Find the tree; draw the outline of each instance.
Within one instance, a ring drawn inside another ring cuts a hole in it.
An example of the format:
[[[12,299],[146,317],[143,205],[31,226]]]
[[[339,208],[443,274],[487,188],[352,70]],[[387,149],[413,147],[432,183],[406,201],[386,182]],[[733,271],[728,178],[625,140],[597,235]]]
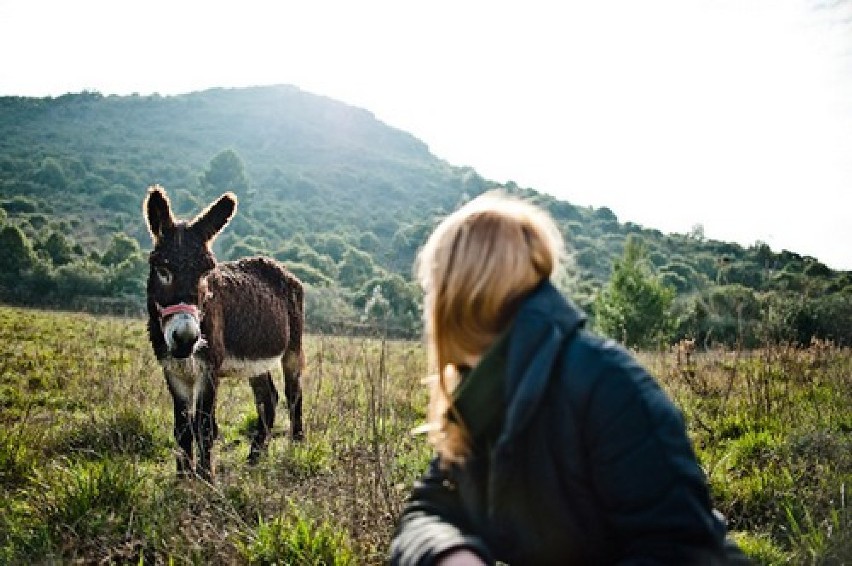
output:
[[[317,252],[300,237],[291,240],[282,245],[273,255],[274,258],[284,263],[289,267],[292,264],[297,263],[312,267],[316,271],[323,276],[322,279],[336,280],[338,276],[338,269],[337,265],[333,259],[327,255],[323,254]]]
[[[37,260],[30,241],[18,226],[9,225],[0,229],[0,279],[9,279],[18,277],[23,272],[32,268]]]
[[[39,204],[34,199],[19,195],[18,195],[2,203],[3,209],[9,214],[28,214],[38,212]]]
[[[55,272],[53,267],[48,261],[36,261],[31,270],[30,269],[22,280],[26,282],[22,286],[26,286],[26,294],[31,301],[39,301],[51,296],[55,292],[56,288]]]
[[[243,161],[233,149],[227,149],[220,152],[211,159],[207,171],[199,179],[199,183],[204,194],[209,198],[215,198],[227,191],[232,191],[244,197],[250,188]]]
[[[128,295],[142,297],[145,292],[146,276],[148,272],[148,264],[141,254],[136,253],[112,267],[107,277],[107,291],[111,296],[122,295]]]
[[[342,330],[339,323],[354,320],[357,316],[352,307],[346,300],[340,288],[335,286],[315,286],[309,283],[305,287],[305,305],[306,325],[313,332],[338,333]]]
[[[108,279],[108,272],[103,266],[88,260],[83,260],[59,267],[56,271],[56,280],[57,290],[61,299],[68,301],[80,297],[105,295]]]
[[[361,233],[357,242],[359,249],[369,253],[374,253],[380,249],[381,242],[375,234],[370,231],[366,231]],[[1,217],[0,221],[2,221]]]
[[[320,253],[329,256],[333,261],[338,262],[342,260],[345,253],[352,247],[344,238],[337,234],[321,233],[310,239],[314,249]]]
[[[687,237],[697,242],[704,242],[706,238],[705,237],[705,230],[703,224],[699,223],[695,223],[692,227],[688,233]]]
[[[382,293],[382,289],[380,285],[373,286],[373,288],[368,299],[365,304],[361,318],[362,322],[370,321],[371,322],[386,322],[390,316],[392,310],[391,305],[387,298]]]
[[[231,260],[265,254],[267,249],[267,245],[265,240],[258,236],[248,236],[234,240],[236,241],[229,247],[226,257]]]
[[[141,252],[139,244],[135,239],[122,232],[114,234],[110,243],[100,260],[101,263],[106,266],[116,266],[128,260],[133,260],[137,256],[141,256]]]
[[[762,316],[757,296],[752,288],[739,284],[713,286],[705,294],[706,304],[708,308],[707,328],[713,342],[721,342],[729,346],[753,347],[757,345],[757,338],[755,332],[755,322]]]
[[[35,176],[37,182],[55,189],[62,190],[66,188],[67,184],[67,180],[63,168],[57,159],[53,157],[46,157],[43,161]]]
[[[376,292],[375,289],[379,288],[381,296],[387,301],[392,314],[397,317],[407,317],[415,319],[419,322],[421,314],[420,304],[421,298],[418,285],[408,281],[397,273],[387,273],[372,278],[363,285],[354,298],[354,306],[368,310],[367,305]]]
[[[62,233],[56,232],[52,232],[44,243],[40,248],[44,250],[50,258],[54,266],[61,266],[70,263],[73,258],[73,252],[72,245],[66,237]]]
[[[357,289],[375,274],[375,266],[372,257],[368,254],[354,248],[350,248],[344,254],[342,260],[338,263],[339,273],[339,280],[341,285],[350,289]]]
[[[124,212],[130,214],[134,214],[138,212],[138,203],[132,192],[122,185],[114,185],[111,189],[103,194],[99,199],[99,205],[103,208],[111,211],[120,212]]]
[[[406,281],[400,274],[386,273],[372,278],[363,285],[354,298],[353,304],[363,312],[362,320],[382,321],[386,326],[385,330],[397,335],[415,335],[419,332],[422,323],[421,296],[419,288],[416,284]]]
[[[297,277],[303,283],[311,285],[315,287],[329,287],[333,285],[334,281],[320,270],[308,264],[297,261],[295,262],[290,262],[286,265],[287,269]]]
[[[647,348],[669,339],[674,328],[674,320],[671,310],[675,295],[674,289],[665,286],[651,270],[648,260],[648,251],[643,241],[631,235],[626,241],[622,257],[614,262],[610,280],[595,300],[594,311],[597,324],[601,331],[631,347]]]

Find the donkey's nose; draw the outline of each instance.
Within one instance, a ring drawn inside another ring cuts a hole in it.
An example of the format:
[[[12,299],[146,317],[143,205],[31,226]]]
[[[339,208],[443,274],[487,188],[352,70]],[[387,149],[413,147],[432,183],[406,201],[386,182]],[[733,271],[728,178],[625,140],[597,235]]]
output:
[[[192,354],[196,340],[199,336],[192,334],[176,333],[174,336],[174,343],[172,351],[173,356],[177,358],[187,358]]]
[[[184,358],[189,357],[192,353],[195,345],[201,335],[198,319],[191,315],[184,313],[179,313],[170,317],[164,325],[164,335],[169,349],[172,355],[177,358]]]

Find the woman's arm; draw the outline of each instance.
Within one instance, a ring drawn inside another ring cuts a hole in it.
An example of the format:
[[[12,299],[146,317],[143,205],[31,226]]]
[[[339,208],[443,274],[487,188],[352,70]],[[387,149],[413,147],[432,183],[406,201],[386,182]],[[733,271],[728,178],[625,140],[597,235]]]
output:
[[[436,566],[486,566],[486,564],[480,556],[466,548],[450,550],[447,554],[441,556],[436,563]]]
[[[590,468],[594,489],[603,505],[608,522],[615,531],[625,564],[636,563],[720,563],[726,527],[713,511],[707,481],[693,450],[681,413],[653,378],[625,352],[612,348],[604,351],[604,362],[589,401],[585,436],[590,458]]]
[[[402,514],[391,544],[390,561],[391,565],[412,565],[457,564],[441,560],[460,559],[465,555],[456,556],[454,551],[468,550],[484,564],[491,562],[489,552],[483,541],[467,531],[467,521],[455,487],[441,468],[437,458],[431,462],[427,471],[421,479],[417,481]],[[474,564],[470,562],[458,562],[458,564]]]

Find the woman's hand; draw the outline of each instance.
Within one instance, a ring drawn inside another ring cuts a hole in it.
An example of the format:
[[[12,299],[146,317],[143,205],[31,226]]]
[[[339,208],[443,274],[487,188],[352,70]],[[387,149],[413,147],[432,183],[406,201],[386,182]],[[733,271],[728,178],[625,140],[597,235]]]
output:
[[[459,549],[457,550],[451,551],[438,559],[435,566],[487,566],[486,564],[478,555],[471,551],[466,549]]]

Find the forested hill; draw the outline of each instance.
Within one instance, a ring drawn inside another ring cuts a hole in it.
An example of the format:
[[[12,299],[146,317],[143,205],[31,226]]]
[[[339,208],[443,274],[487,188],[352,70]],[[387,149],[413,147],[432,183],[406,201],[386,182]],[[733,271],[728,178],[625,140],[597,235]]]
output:
[[[335,322],[379,318],[393,327],[413,330],[419,326],[419,293],[410,280],[414,256],[437,218],[473,196],[496,186],[469,168],[456,167],[433,156],[422,141],[382,123],[369,112],[287,86],[217,89],[177,96],[108,96],[87,92],[52,98],[1,97],[0,111],[0,300],[63,307],[87,304],[141,304],[144,293],[145,253],[151,246],[140,211],[146,187],[157,182],[167,189],[179,215],[192,216],[227,189],[240,197],[239,213],[214,246],[220,260],[264,252],[285,261],[310,287],[310,315],[315,328],[327,328]],[[836,273],[815,259],[757,243],[750,247],[704,239],[699,226],[689,234],[664,235],[657,230],[619,221],[608,208],[579,207],[509,183],[505,190],[524,194],[547,207],[557,219],[574,251],[574,262],[565,281],[581,305],[594,312],[594,300],[625,252],[625,242],[641,240],[644,270],[677,293],[673,337],[689,335],[730,342],[772,331],[801,340],[815,334],[841,340],[850,339],[829,315],[850,307],[852,272]]]

